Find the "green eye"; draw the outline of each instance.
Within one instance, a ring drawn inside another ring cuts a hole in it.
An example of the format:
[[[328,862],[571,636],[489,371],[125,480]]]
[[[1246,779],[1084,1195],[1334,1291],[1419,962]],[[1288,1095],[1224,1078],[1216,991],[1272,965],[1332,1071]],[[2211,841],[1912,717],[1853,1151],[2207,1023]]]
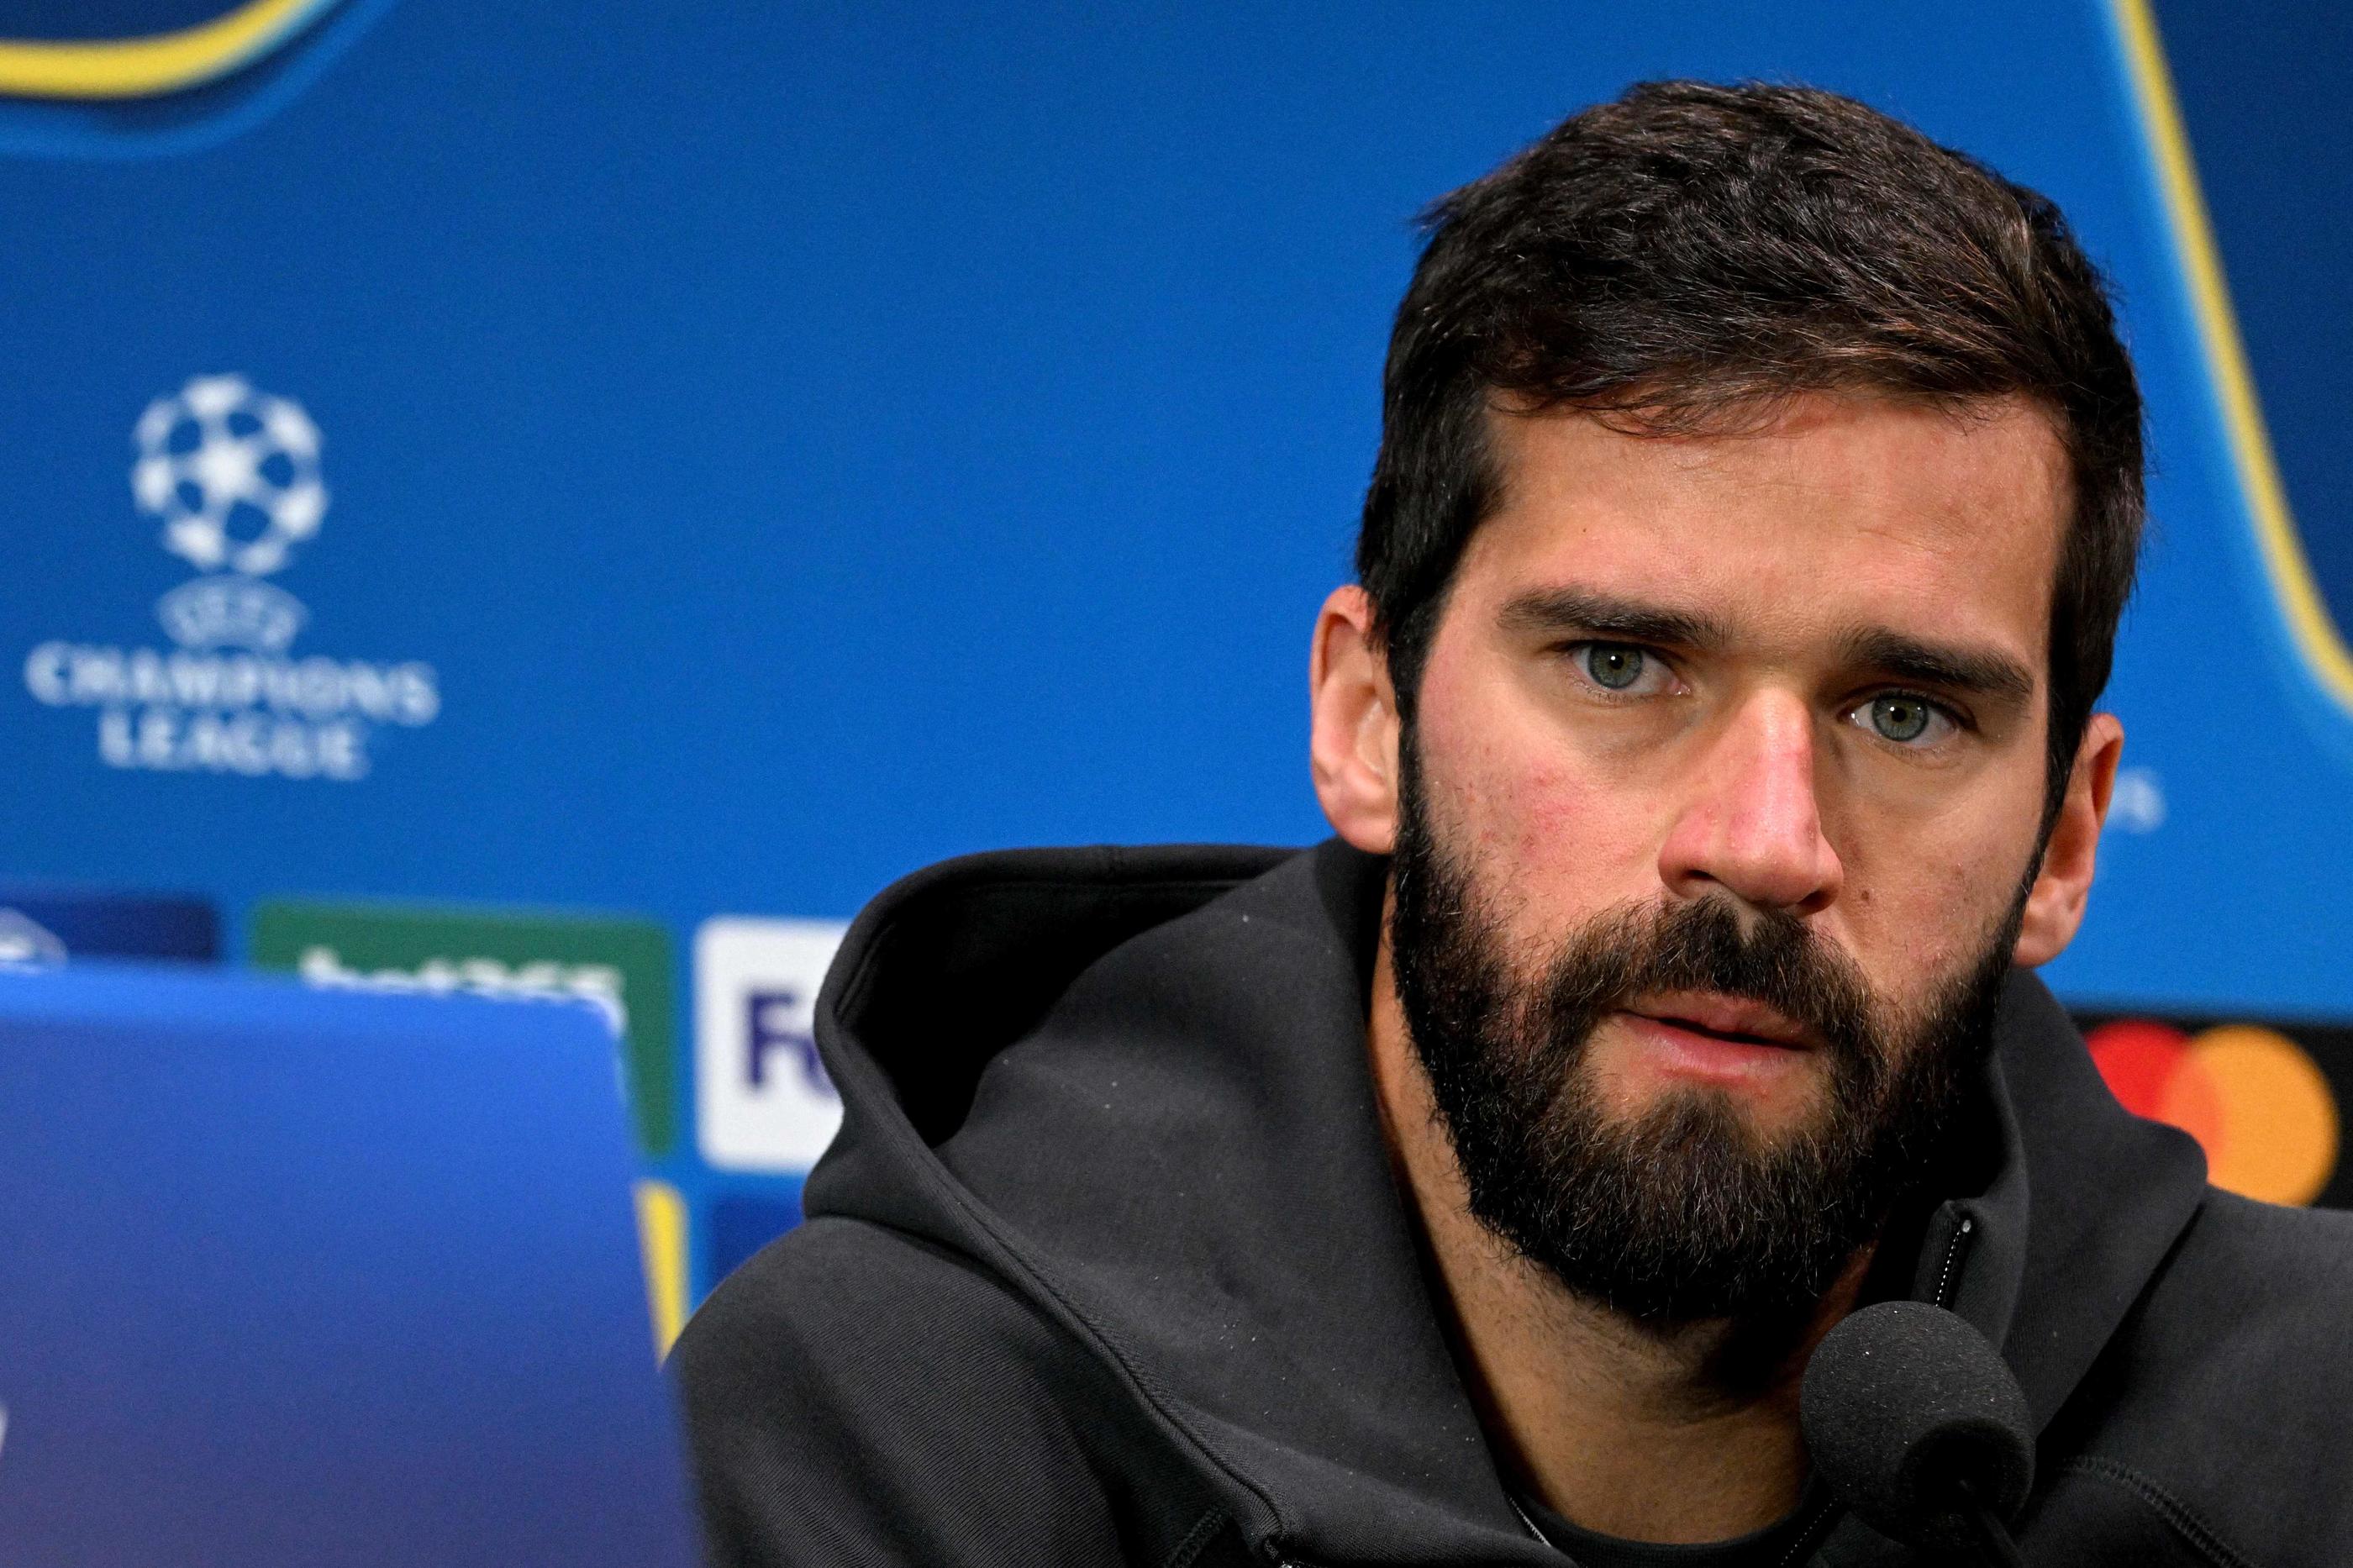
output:
[[[1585,657],[1588,672],[1593,680],[1603,688],[1616,690],[1630,688],[1641,678],[1646,665],[1646,656],[1641,648],[1624,645],[1596,643],[1588,646]]]
[[[1933,712],[1928,704],[1919,698],[1899,694],[1887,694],[1873,699],[1870,710],[1870,725],[1882,738],[1896,742],[1908,742],[1918,739],[1929,727]]]

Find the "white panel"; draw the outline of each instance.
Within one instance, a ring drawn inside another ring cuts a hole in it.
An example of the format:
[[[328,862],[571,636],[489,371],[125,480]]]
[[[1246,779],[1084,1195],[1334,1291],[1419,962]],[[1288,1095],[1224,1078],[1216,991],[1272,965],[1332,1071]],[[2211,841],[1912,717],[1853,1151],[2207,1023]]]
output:
[[[846,928],[840,922],[723,917],[703,921],[695,938],[695,1032],[698,1143],[704,1160],[715,1169],[790,1173],[807,1169],[829,1143],[842,1118],[839,1100],[818,1060],[813,1037],[814,1007],[819,985]]]

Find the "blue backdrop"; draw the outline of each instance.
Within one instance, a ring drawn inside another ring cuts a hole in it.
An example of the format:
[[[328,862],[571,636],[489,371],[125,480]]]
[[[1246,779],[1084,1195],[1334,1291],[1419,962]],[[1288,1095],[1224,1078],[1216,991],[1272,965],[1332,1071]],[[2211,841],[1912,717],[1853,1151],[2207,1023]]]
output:
[[[1319,837],[1303,759],[1305,632],[1345,564],[1376,437],[1385,331],[1415,255],[1409,216],[1583,104],[1655,74],[1800,79],[1855,93],[2047,191],[2115,277],[2153,412],[2156,535],[2113,687],[2130,769],[2086,934],[2050,977],[2086,1006],[2211,1017],[2353,1019],[2341,911],[2353,874],[2353,682],[2331,686],[2329,600],[2353,608],[2353,531],[2342,526],[2353,257],[2339,224],[2353,153],[2342,21],[2316,4],[2257,25],[2211,0],[2163,0],[2157,12],[2287,488],[2264,511],[2265,454],[2231,424],[2232,328],[2195,265],[2206,228],[2165,140],[2170,95],[2134,47],[2134,3],[1545,5],[460,6],[443,0],[0,2],[0,300],[8,336],[0,668],[0,869],[42,896],[189,895],[216,910],[221,948],[344,984],[611,993],[641,1094],[678,1107],[639,1129],[694,1290],[791,1215],[825,1093],[798,1041],[828,927],[885,881],[934,858],[1009,843]],[[671,943],[662,986],[596,946],[604,914],[649,921]],[[415,932],[450,908],[518,923],[512,942]],[[412,921],[389,947],[317,934],[374,910]],[[548,910],[577,919],[541,959]]]

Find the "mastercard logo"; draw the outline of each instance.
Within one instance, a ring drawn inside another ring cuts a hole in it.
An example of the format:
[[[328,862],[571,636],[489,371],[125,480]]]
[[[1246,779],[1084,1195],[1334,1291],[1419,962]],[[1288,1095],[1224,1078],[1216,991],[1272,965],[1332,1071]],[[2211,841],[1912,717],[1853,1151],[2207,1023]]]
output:
[[[2327,1188],[2338,1164],[2340,1122],[2337,1101],[2326,1075],[2304,1047],[2274,1028],[2231,1023],[2192,1034],[2168,1024],[2143,1019],[2118,1019],[2099,1025],[2085,1036],[2092,1056],[2112,1092],[2133,1113],[2179,1127],[2195,1138],[2205,1151],[2211,1182],[2217,1186],[2263,1202],[2307,1205]]]

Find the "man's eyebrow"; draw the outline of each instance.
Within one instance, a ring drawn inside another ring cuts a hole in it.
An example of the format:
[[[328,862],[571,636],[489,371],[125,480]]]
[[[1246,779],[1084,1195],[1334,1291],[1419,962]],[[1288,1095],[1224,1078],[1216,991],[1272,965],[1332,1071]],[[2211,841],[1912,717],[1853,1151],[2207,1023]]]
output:
[[[1720,647],[1728,640],[1723,623],[1702,614],[1641,603],[1577,587],[1555,587],[1528,591],[1508,601],[1498,614],[1498,623],[1507,631],[1541,634],[1577,632],[1600,639],[1661,644],[1693,648]]]
[[[1994,649],[1934,644],[1884,628],[1875,627],[1857,631],[1847,639],[1847,655],[1854,663],[1894,678],[1965,694],[2025,703],[2033,694],[2036,681],[2031,670],[2008,655]]]

